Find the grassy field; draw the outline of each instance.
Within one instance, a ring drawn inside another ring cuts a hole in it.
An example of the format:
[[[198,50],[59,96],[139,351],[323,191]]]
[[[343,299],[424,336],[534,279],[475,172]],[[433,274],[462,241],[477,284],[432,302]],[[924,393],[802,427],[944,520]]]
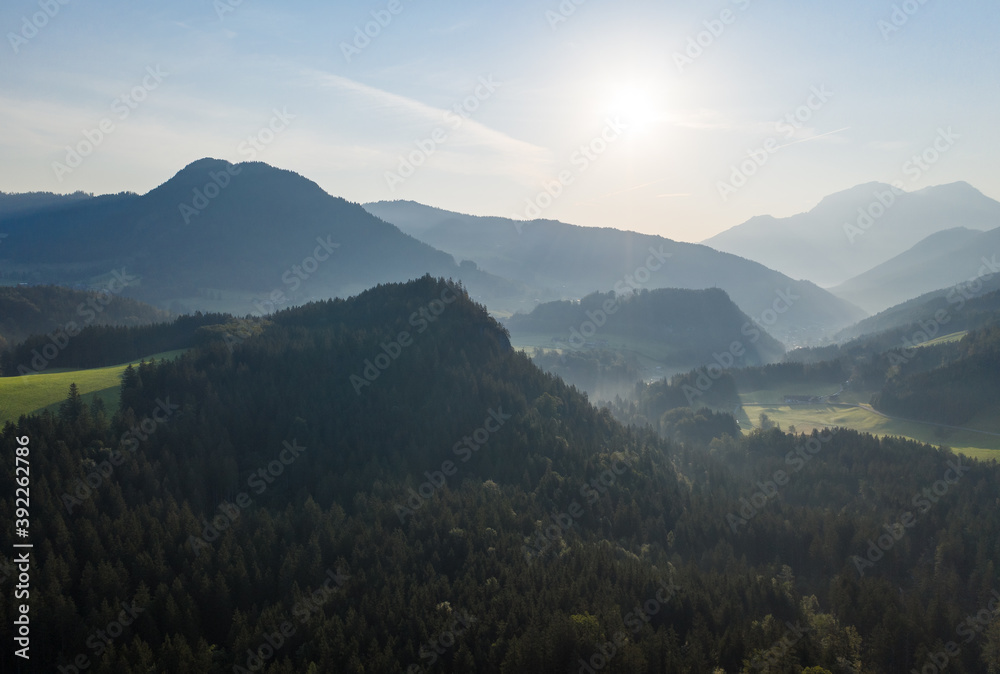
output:
[[[922,347],[932,346],[959,341],[967,335],[969,331],[961,331],[942,336],[918,345]]]
[[[82,398],[88,403],[96,396],[101,396],[109,410],[114,410],[118,404],[121,375],[129,364],[139,364],[139,360],[109,367],[80,370],[59,369],[32,375],[0,378],[0,426],[8,420],[15,421],[20,415],[42,410],[47,407],[55,409],[66,397],[71,383],[76,383]],[[176,350],[157,354],[146,358],[159,360],[176,358],[187,350]]]
[[[784,394],[828,394],[836,391],[795,391],[790,388],[782,391],[759,391],[742,394],[744,415],[739,419],[745,432],[759,425],[760,414],[764,413],[785,430],[794,425],[796,432],[810,432],[814,429],[839,426],[849,428],[879,436],[901,436],[936,446],[945,445],[962,454],[981,459],[1000,459],[1000,437],[979,433],[939,427],[923,423],[886,418],[869,409],[851,406],[851,402],[865,404],[870,397],[870,392],[846,392],[840,396],[841,404],[785,405],[781,403]],[[985,431],[996,432],[997,420],[976,420],[969,426]]]

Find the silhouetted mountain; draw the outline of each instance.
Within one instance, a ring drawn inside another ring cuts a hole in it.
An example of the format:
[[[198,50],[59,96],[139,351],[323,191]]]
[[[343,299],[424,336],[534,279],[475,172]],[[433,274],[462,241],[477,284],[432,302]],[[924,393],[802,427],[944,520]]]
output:
[[[665,354],[661,362],[672,367],[687,370],[714,362],[715,354],[731,353],[733,344],[738,344],[729,367],[779,361],[784,353],[784,347],[742,312],[721,289],[704,290],[666,289],[644,290],[632,295],[617,296],[614,292],[591,294],[577,302],[557,301],[540,305],[528,314],[516,314],[505,321],[516,343],[519,334],[544,335],[559,340],[562,347],[576,350],[593,347],[611,337],[625,338],[634,345],[646,342],[656,345]]]
[[[985,196],[967,183],[959,182],[907,193],[882,183],[867,183],[826,197],[811,211],[784,218],[759,216],[703,241],[705,245],[752,259],[795,278],[808,279],[825,287],[843,282],[876,266],[905,251],[930,235],[943,230],[959,227],[976,230],[988,230],[1000,226],[1000,203]]]
[[[8,193],[0,192],[0,219],[21,213],[36,212],[44,209],[56,207],[93,198],[84,192],[76,192],[69,194],[58,194],[46,192],[18,193]]]
[[[888,331],[912,329],[916,330],[920,322],[938,321],[944,317],[947,322],[940,326],[945,334],[982,326],[992,322],[994,312],[1000,311],[1000,274],[982,284],[966,283],[930,292],[885,310],[837,333],[835,339],[842,342]]]
[[[723,289],[746,314],[763,323],[773,336],[791,345],[823,338],[827,332],[860,319],[864,312],[809,282],[795,281],[760,264],[701,245],[677,242],[661,237],[609,228],[582,227],[549,220],[523,222],[497,217],[476,217],[450,212],[407,201],[368,203],[366,209],[422,240],[499,276],[519,279],[535,290],[535,300],[577,299],[596,291],[629,288],[675,288],[702,289],[716,287]],[[533,303],[520,309],[531,310]]]
[[[358,205],[330,195],[304,177],[257,162],[234,165],[221,160],[205,159],[192,163],[162,185],[142,196],[127,194],[98,197],[7,218],[0,225],[9,235],[0,251],[0,257],[14,269],[25,271],[44,281],[76,282],[124,265],[139,279],[125,293],[172,308],[226,310],[240,315],[260,311],[269,312],[309,298],[351,294],[380,282],[407,280],[428,273],[462,278],[477,298],[522,292],[517,285],[469,268],[459,269],[452,257],[400,232],[396,227],[374,217]]]
[[[880,311],[929,292],[958,284],[974,283],[978,277],[983,282],[990,282],[1000,277],[1000,228],[984,232],[960,228],[955,228],[933,234],[901,254],[831,289],[831,292],[871,312]]]

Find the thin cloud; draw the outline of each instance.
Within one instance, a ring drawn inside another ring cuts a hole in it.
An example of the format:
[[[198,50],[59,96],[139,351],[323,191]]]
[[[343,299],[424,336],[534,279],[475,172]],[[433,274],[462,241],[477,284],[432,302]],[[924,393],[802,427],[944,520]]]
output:
[[[420,123],[431,123],[442,127],[449,135],[448,145],[479,146],[506,155],[514,156],[539,170],[553,160],[548,149],[511,137],[470,118],[463,118],[461,127],[455,129],[447,123],[447,110],[428,105],[416,100],[329,73],[314,71],[307,74],[318,85],[333,88],[350,93],[367,102],[369,109],[399,115],[406,119]]]

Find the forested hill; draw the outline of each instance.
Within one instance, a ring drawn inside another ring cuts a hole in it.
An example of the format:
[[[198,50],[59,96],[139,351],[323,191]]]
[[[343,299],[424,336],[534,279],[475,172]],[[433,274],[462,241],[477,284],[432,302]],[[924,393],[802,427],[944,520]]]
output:
[[[31,335],[55,333],[65,336],[67,330],[71,332],[93,325],[111,325],[128,326],[145,325],[167,319],[171,314],[138,301],[117,295],[134,279],[123,269],[107,276],[102,292],[77,290],[56,286],[34,286],[0,287],[0,349],[17,344]]]
[[[540,304],[530,314],[516,314],[505,322],[514,334],[552,335],[575,349],[610,336],[622,336],[656,343],[670,349],[670,364],[692,367],[712,362],[715,354],[729,352],[735,343],[740,345],[729,357],[737,366],[775,362],[783,356],[785,347],[735,305],[724,290],[713,288],[700,290],[664,288],[641,290],[629,296],[613,292],[589,294],[578,302],[558,301]]]
[[[1000,327],[994,326],[971,332],[950,349],[939,349],[943,355],[929,367],[907,367],[915,358],[917,349],[899,349],[889,354],[889,361],[894,368],[884,387],[873,399],[873,405],[878,409],[889,414],[911,419],[918,419],[956,426],[975,425],[999,418],[1000,409]]]
[[[844,432],[794,437],[774,431],[671,444],[619,424],[511,347],[504,329],[458,287],[427,277],[278,313],[253,335],[217,335],[176,360],[125,371],[120,411],[84,406],[71,394],[59,410],[4,426],[0,450],[11,457],[19,443],[30,445],[32,513],[31,656],[37,672],[73,665],[89,672],[498,672],[762,672],[906,672],[922,666],[963,619],[983,607],[999,584],[991,561],[1000,551],[1000,515],[979,505],[1000,498],[997,466],[962,463],[956,480],[925,509],[910,502],[914,494],[940,480],[956,457],[929,447]],[[1000,646],[1000,632],[991,628],[960,648],[948,671],[976,673]],[[907,509],[919,514],[871,563],[856,562]],[[0,567],[8,585],[13,579],[9,526],[0,537]],[[12,592],[0,592],[3,620],[13,620]],[[13,522],[13,490],[5,491],[0,514]],[[14,461],[0,462],[0,481],[14,481]]]

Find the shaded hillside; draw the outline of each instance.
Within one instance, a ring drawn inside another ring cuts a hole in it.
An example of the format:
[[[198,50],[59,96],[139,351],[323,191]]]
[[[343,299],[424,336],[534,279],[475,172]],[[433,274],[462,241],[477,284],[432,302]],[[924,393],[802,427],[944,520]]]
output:
[[[916,419],[963,427],[973,421],[995,420],[1000,418],[1000,325],[972,332],[961,341],[945,363],[926,371],[892,373],[884,387],[872,401],[873,406],[885,413],[910,419]],[[897,366],[911,359],[907,351],[900,351],[891,362]]]
[[[618,229],[581,227],[550,220],[520,221],[469,216],[424,206],[413,202],[396,201],[367,204],[366,209],[424,241],[499,276],[520,279],[534,290],[537,300],[577,299],[593,292],[629,288],[672,288],[703,289],[717,287],[725,290],[742,311],[757,320],[770,320],[768,331],[786,344],[802,344],[821,340],[831,331],[861,319],[865,312],[809,282],[795,281],[758,263],[703,246]],[[519,307],[523,312],[532,309],[532,304]],[[774,313],[775,307],[786,309],[779,315]],[[615,225],[627,227],[626,221]]]
[[[590,294],[578,302],[560,301],[539,305],[530,314],[516,314],[505,322],[514,337],[520,334],[547,335],[559,340],[563,347],[573,349],[593,348],[611,336],[625,337],[654,343],[668,354],[662,363],[687,369],[712,362],[717,354],[728,354],[734,365],[759,364],[779,360],[784,352],[783,346],[741,311],[721,289],[704,290],[663,289],[643,290],[634,294],[618,296],[615,292]]]
[[[462,278],[480,299],[522,293],[517,284],[491,277],[472,268],[460,269],[452,257],[400,232],[396,227],[370,215],[359,206],[330,195],[304,177],[257,162],[233,165],[221,160],[205,159],[192,163],[162,185],[144,195],[119,195],[102,197],[11,217],[2,224],[9,233],[0,254],[6,268],[37,277],[79,280],[126,264],[142,280],[126,291],[134,297],[178,309],[210,308],[239,314],[266,313],[311,299],[354,293],[380,282],[400,281],[427,273]]]
[[[959,182],[906,193],[882,182],[864,184],[827,196],[811,211],[784,218],[760,216],[703,241],[706,245],[752,259],[795,278],[804,278],[826,286],[841,283],[902,253],[925,238],[940,231],[957,227],[987,231],[1000,226],[1000,204],[964,182]]]
[[[169,317],[168,313],[130,298],[118,296],[110,292],[82,291],[57,286],[5,287],[0,286],[0,350],[19,343],[32,335],[79,330],[91,325],[137,326],[165,320]],[[115,284],[110,290],[119,290],[123,283],[112,277],[108,281]]]
[[[892,333],[899,336],[896,340],[901,340],[903,335],[910,336],[921,330],[920,322],[932,327],[937,323],[937,332],[930,338],[981,326],[1000,319],[1000,274],[984,283],[965,283],[928,293],[881,312],[837,333],[834,338],[842,342],[880,333]]]
[[[88,670],[119,672],[397,672],[428,665],[445,672],[577,672],[589,661],[609,673],[705,672],[816,667],[901,674],[922,666],[945,625],[955,625],[991,598],[993,560],[1000,546],[1000,514],[981,505],[1000,498],[1000,467],[984,464],[964,465],[960,487],[948,492],[874,562],[856,562],[921,489],[937,481],[956,457],[922,445],[840,431],[796,437],[769,430],[736,439],[725,415],[677,413],[664,419],[681,439],[676,445],[622,426],[509,346],[504,330],[458,288],[427,278],[276,314],[262,331],[229,349],[220,337],[173,361],[126,370],[119,411],[85,406],[71,393],[58,411],[4,426],[0,447],[8,456],[27,438],[33,475],[32,660],[47,671],[71,665],[81,653]],[[954,671],[982,671],[983,655],[1000,646],[1000,635],[990,630],[952,659]],[[112,647],[95,649],[88,641],[98,630],[115,633]],[[11,568],[10,528],[1,537],[0,568]],[[0,593],[0,613],[13,621],[10,593]],[[124,603],[137,617],[112,631]],[[0,480],[14,481],[13,462],[1,462]],[[788,641],[788,622],[802,631],[790,647],[774,650]],[[13,492],[7,491],[0,508],[13,517]]]
[[[84,192],[77,192],[70,194],[58,194],[46,192],[16,193],[8,193],[0,192],[0,220],[16,214],[60,206],[93,198]],[[0,233],[4,233],[1,228]]]
[[[15,376],[53,370],[57,368],[86,369],[120,364],[164,352],[190,348],[200,341],[215,339],[220,333],[230,335],[230,344],[239,341],[239,333],[259,332],[259,326],[245,327],[228,315],[196,313],[175,318],[172,322],[135,325],[94,325],[85,327],[78,333],[67,339],[61,334],[35,334],[0,354],[0,376]]]
[[[831,289],[833,293],[872,312],[880,311],[937,289],[963,284],[973,283],[978,279],[986,283],[1000,281],[1000,227],[983,233],[963,228],[956,228],[934,234],[903,253]]]
[[[635,355],[609,349],[568,350],[535,348],[529,352],[533,363],[543,370],[559,377],[567,383],[586,393],[592,401],[612,400],[617,396],[628,396],[643,377],[642,367]]]

